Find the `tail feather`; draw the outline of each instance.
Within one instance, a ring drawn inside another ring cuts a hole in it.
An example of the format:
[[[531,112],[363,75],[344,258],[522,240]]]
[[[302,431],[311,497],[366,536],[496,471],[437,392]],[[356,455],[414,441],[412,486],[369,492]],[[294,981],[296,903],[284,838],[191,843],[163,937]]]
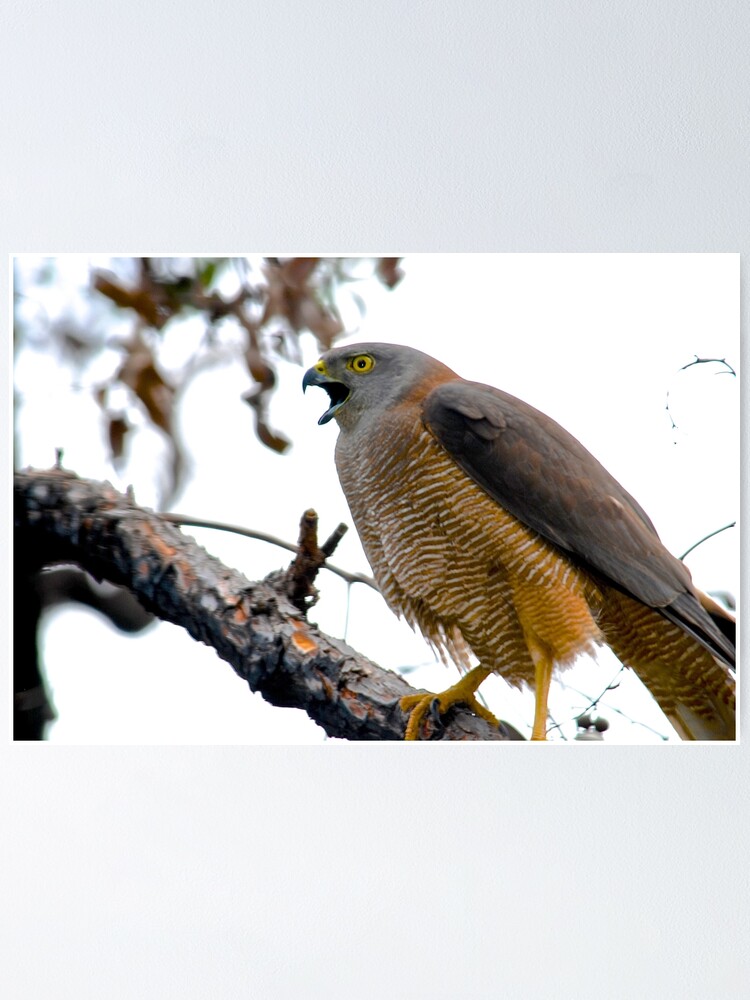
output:
[[[735,665],[735,643],[728,638],[726,633],[729,629],[728,622],[723,630],[717,623],[717,617],[725,622],[734,620],[732,616],[706,595],[700,594],[697,598],[689,593],[685,592],[669,605],[657,610],[663,615],[690,635],[715,657],[733,669]],[[710,605],[707,609],[705,602]]]
[[[697,593],[699,601],[712,620],[714,624],[730,643],[733,648],[736,649],[736,620],[734,615],[710,596],[699,591]]]
[[[671,711],[665,713],[670,722],[683,740],[695,741],[733,741],[736,737],[736,721],[734,711],[719,702],[714,701],[715,713],[711,719],[696,714],[685,704],[677,703]]]
[[[635,671],[684,740],[734,740],[736,736],[735,707],[735,679],[728,661],[734,664],[733,648],[717,628],[715,637],[713,621],[701,622],[700,639],[695,624],[686,620],[681,607],[668,616],[663,609],[655,610],[618,591],[608,590],[599,623],[607,641],[620,660]],[[694,608],[688,607],[691,616],[699,617]],[[707,617],[695,600],[700,615]]]

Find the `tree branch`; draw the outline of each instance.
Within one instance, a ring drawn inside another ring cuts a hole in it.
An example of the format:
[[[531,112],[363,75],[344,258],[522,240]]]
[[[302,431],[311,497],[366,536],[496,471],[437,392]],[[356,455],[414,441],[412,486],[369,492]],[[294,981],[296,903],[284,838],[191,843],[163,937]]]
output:
[[[57,468],[46,471],[28,470],[15,475],[15,559],[30,568],[63,562],[79,564],[95,577],[127,586],[146,608],[160,618],[186,628],[190,635],[215,649],[251,687],[274,705],[301,708],[331,736],[354,740],[403,740],[406,718],[398,706],[399,698],[414,691],[399,675],[378,666],[337,639],[331,638],[307,621],[287,592],[291,574],[281,571],[254,583],[221,563],[165,519],[114,490],[110,484],[81,479],[73,473]],[[432,738],[456,740],[498,740],[510,738],[459,706],[446,715]]]

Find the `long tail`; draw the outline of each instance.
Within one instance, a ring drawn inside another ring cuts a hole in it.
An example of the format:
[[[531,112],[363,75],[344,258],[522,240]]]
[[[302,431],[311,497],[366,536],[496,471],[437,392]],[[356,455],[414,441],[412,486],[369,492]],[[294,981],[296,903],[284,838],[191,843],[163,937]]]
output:
[[[697,590],[697,596],[703,608],[708,613],[714,624],[725,637],[731,645],[732,649],[736,650],[736,620],[733,614],[708,595]]]
[[[721,648],[712,654],[695,636],[692,628],[688,631],[685,626],[617,591],[609,590],[599,624],[608,642],[617,656],[628,666],[632,668],[652,694],[681,737],[687,740],[734,740],[736,736],[736,708],[734,672],[726,661],[730,658],[725,652],[729,645],[722,634]],[[705,608],[710,614],[729,620],[732,616],[706,597],[706,601],[716,606]]]

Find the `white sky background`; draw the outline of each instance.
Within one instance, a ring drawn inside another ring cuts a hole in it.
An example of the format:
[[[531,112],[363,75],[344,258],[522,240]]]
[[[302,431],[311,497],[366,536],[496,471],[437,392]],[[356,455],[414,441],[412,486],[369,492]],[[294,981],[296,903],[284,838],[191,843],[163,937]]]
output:
[[[404,261],[405,278],[393,292],[374,282],[355,287],[368,308],[357,333],[346,341],[377,340],[409,344],[436,355],[464,377],[497,385],[544,410],[575,434],[646,508],[667,547],[677,555],[704,535],[737,518],[739,493],[739,381],[712,364],[679,370],[696,356],[724,358],[739,371],[739,257],[733,254],[528,255],[413,255]],[[215,653],[163,622],[137,638],[120,635],[93,611],[60,609],[48,614],[43,654],[59,719],[49,730],[52,743],[320,743],[326,736],[303,712],[267,706]],[[271,424],[294,441],[287,456],[272,455],[253,435],[251,410],[240,400],[250,381],[240,362],[198,376],[184,397],[179,427],[193,466],[187,487],[174,507],[182,513],[253,527],[295,541],[300,513],[312,505],[319,513],[322,538],[340,521],[352,524],[333,466],[336,424],[316,425],[328,399],[322,391],[300,392],[302,372],[319,356],[312,336],[306,336],[304,367],[279,362],[280,385],[271,405]],[[108,466],[96,407],[87,391],[70,392],[70,380],[56,360],[27,350],[19,362],[21,464],[50,466],[57,446],[65,448],[65,465],[81,475],[109,479],[121,488],[132,481],[138,502],[154,504],[153,467],[162,458],[159,437],[146,430],[133,448],[134,462],[121,478]],[[426,664],[407,676],[414,686],[442,690],[456,675],[433,662],[429,648],[366,587],[352,588],[347,641],[385,667]],[[671,727],[634,676],[624,673],[608,703],[644,726],[599,706],[611,725],[607,742],[660,743]],[[737,527],[704,543],[686,560],[701,589],[739,592],[739,541]],[[213,553],[254,580],[289,562],[283,550],[221,533],[186,529]],[[322,598],[310,617],[326,631],[341,637],[346,621],[346,585],[326,572],[318,579]],[[527,733],[532,713],[532,696],[515,694],[497,677],[481,688],[492,709]],[[616,660],[603,650],[596,663],[582,661],[563,679],[591,696],[598,694],[618,670]],[[352,528],[331,561],[350,570],[370,571]],[[550,706],[561,723],[586,704],[582,697],[556,688]],[[90,258],[69,256],[60,262],[71,287],[85,277]],[[70,290],[47,295],[44,305],[50,317],[73,302]],[[88,378],[100,379],[109,355]],[[174,362],[180,361],[178,338],[173,338]],[[676,430],[666,411],[667,392]]]

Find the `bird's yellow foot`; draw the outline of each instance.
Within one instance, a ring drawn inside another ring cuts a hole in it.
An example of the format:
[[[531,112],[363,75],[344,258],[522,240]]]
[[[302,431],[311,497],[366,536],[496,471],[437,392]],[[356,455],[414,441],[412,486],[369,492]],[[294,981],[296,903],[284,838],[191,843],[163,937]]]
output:
[[[435,704],[439,715],[443,715],[452,705],[460,703],[467,705],[473,712],[499,729],[500,724],[496,717],[483,705],[477,699],[475,693],[481,683],[492,671],[477,667],[470,671],[457,683],[440,694],[430,693],[420,693],[403,697],[399,703],[403,712],[410,712],[405,734],[405,740],[418,740],[421,726],[425,717]]]

